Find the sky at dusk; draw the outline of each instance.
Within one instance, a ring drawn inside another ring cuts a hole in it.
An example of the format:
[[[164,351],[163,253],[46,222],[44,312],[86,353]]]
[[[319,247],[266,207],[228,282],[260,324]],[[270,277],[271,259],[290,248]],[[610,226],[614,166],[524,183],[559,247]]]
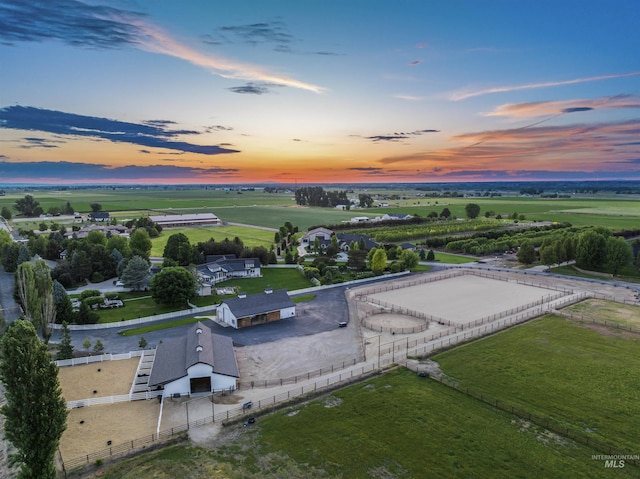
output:
[[[80,183],[336,183],[640,179],[640,4],[637,0],[439,1],[417,0],[231,1],[203,0],[0,0],[0,184],[21,183],[73,184]]]

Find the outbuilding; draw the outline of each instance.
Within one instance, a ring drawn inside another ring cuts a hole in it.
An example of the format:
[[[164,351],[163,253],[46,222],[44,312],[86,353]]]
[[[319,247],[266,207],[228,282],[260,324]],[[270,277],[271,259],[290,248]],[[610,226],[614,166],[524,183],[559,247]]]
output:
[[[294,317],[296,314],[296,308],[294,303],[289,296],[286,289],[277,290],[267,289],[264,292],[252,295],[240,294],[236,297],[223,300],[217,308],[217,318],[219,322],[222,322],[237,329],[280,320],[286,318]]]
[[[186,395],[191,396],[195,394],[211,394],[218,391],[231,391],[236,389],[239,372],[232,340],[228,337],[212,333],[210,329],[200,321],[190,328],[185,337],[163,342],[158,345],[148,384],[151,391],[161,391],[162,397],[172,397]]]

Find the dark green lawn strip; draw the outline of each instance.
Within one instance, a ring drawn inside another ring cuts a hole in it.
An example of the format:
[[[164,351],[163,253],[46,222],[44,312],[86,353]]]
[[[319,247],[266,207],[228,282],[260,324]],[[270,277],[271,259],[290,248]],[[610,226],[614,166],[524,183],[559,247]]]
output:
[[[550,316],[438,355],[434,359],[439,362],[444,372],[463,385],[543,417],[550,417],[572,429],[584,432],[603,442],[632,453],[637,450],[640,411],[640,336],[625,338],[604,335],[559,317]]]
[[[133,336],[147,333],[149,332],[161,330],[198,322],[198,321],[202,321],[202,318],[183,318],[177,320],[155,323],[144,326],[129,329],[121,331],[119,334],[123,336]]]

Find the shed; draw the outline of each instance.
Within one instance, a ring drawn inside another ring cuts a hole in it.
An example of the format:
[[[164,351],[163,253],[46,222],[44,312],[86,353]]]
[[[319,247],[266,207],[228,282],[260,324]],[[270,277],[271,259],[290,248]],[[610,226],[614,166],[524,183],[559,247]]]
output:
[[[267,289],[264,292],[251,295],[241,294],[234,298],[225,299],[217,308],[217,319],[237,329],[280,320],[286,318],[294,317],[296,313],[295,303],[291,300],[286,289],[277,290]]]

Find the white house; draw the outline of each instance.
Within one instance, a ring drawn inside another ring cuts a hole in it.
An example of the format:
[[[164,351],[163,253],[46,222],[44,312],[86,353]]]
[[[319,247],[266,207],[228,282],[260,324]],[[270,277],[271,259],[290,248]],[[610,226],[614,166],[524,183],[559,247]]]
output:
[[[309,232],[305,233],[301,239],[301,244],[304,246],[309,246],[314,244],[316,238],[322,243],[331,241],[331,236],[333,235],[333,231],[323,227],[319,227],[308,231]]]
[[[228,391],[235,390],[239,373],[232,339],[221,335],[213,334],[209,328],[199,321],[190,329],[185,337],[160,343],[157,348],[153,365],[148,384],[151,391],[158,391],[164,398],[179,395],[210,394],[217,391]]]
[[[198,265],[196,269],[201,286],[200,293],[201,296],[211,294],[211,286],[217,283],[233,278],[256,278],[261,276],[261,266],[259,258],[236,258],[235,255],[221,255],[210,258],[206,264]]]
[[[286,289],[277,290],[267,289],[264,292],[251,295],[241,294],[234,298],[225,299],[217,308],[216,312],[218,320],[223,322],[237,329],[280,320],[296,316],[296,309],[295,304],[289,297]]]

